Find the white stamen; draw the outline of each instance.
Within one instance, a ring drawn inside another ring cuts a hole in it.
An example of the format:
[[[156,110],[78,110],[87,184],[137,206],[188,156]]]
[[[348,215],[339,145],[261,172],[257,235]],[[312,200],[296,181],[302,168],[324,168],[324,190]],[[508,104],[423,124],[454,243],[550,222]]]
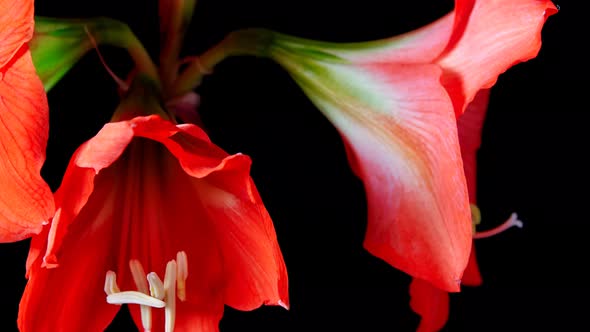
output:
[[[166,295],[165,300],[166,305],[165,308],[165,332],[171,332],[174,330],[175,320],[176,298],[176,283],[177,265],[175,260],[172,260],[167,263],[164,282],[164,287]]]
[[[134,291],[124,291],[122,292],[114,293],[107,296],[107,302],[111,304],[138,304],[142,306],[161,308],[165,307],[166,303],[163,301],[140,292]]]
[[[109,295],[120,292],[120,290],[117,284],[116,279],[116,273],[113,271],[109,270],[108,272],[107,270],[105,281],[104,290],[107,295]]]
[[[188,276],[188,269],[187,256],[185,251],[178,252],[176,257],[177,263],[177,273],[176,277],[177,289],[177,297],[182,301],[186,301],[186,280]]]
[[[135,283],[138,291],[146,295],[150,294],[145,272],[141,263],[137,259],[133,259],[129,261],[129,267],[131,271],[132,276]],[[145,331],[150,331],[151,329],[152,315],[150,306],[140,305],[140,311],[141,315],[142,325]]]
[[[163,282],[155,272],[151,272],[147,275],[147,279],[149,283],[150,287],[150,295],[161,300],[163,300],[165,296],[165,291]]]
[[[519,228],[523,228],[523,223],[518,217],[516,213],[512,213],[511,215],[504,223],[493,229],[481,232],[476,232],[473,236],[474,239],[480,239],[490,237],[500,233],[514,226]]]

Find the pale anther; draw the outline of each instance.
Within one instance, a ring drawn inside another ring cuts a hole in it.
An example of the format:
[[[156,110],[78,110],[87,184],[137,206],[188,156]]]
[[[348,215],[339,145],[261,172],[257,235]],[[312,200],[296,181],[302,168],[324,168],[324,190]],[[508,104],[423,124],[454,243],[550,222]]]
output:
[[[147,275],[147,279],[150,286],[150,295],[161,300],[163,300],[165,296],[165,291],[163,282],[155,272],[151,272]]]
[[[179,300],[184,301],[186,300],[186,280],[188,276],[188,269],[187,256],[185,251],[178,252],[176,257],[177,269],[176,281],[177,285],[177,296]]]
[[[113,271],[109,270],[106,274],[105,281],[104,290],[107,295],[109,295],[120,292],[120,290],[117,284],[116,279],[116,273]]]
[[[137,259],[133,259],[129,261],[129,266],[135,285],[136,283],[137,290],[145,294],[149,294],[149,289],[146,277],[145,271],[141,263]]]

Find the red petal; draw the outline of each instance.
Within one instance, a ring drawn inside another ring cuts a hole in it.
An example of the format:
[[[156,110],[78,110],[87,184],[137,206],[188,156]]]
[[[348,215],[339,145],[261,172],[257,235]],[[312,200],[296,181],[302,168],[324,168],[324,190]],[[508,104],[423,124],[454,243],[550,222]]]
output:
[[[541,31],[547,17],[557,12],[555,5],[549,0],[503,0],[499,1],[477,0],[457,1],[458,23],[455,27],[454,34],[445,54],[437,62],[444,68],[443,83],[448,90],[458,115],[462,113],[466,106],[480,89],[491,87],[496,81],[498,76],[515,64],[528,60],[536,56],[541,46]]]
[[[20,331],[61,331],[65,332],[92,331],[101,331],[106,328],[120,307],[106,304],[106,295],[103,290],[106,271],[111,268],[118,257],[113,249],[118,244],[112,240],[113,225],[107,212],[112,203],[107,199],[111,194],[112,184],[116,179],[111,176],[93,190],[92,199],[103,204],[86,207],[80,217],[68,229],[68,235],[62,242],[60,254],[60,267],[52,269],[41,268],[41,258],[31,262],[29,277],[20,305],[18,323]],[[46,238],[39,241],[39,235],[32,240],[38,242],[46,242]]]
[[[359,103],[341,100],[339,113],[328,115],[344,137],[354,157],[357,173],[364,182],[368,201],[368,226],[364,244],[371,253],[413,276],[421,278],[449,291],[458,291],[460,279],[467,262],[471,244],[471,225],[467,194],[460,155],[454,114],[446,93],[437,80],[439,72],[435,66],[382,66],[368,68],[376,81],[385,81],[379,90],[388,95],[381,100],[382,105],[371,107]]]
[[[410,306],[412,310],[421,316],[420,324],[417,329],[417,332],[435,332],[441,330],[447,322],[449,313],[449,297],[448,293],[438,288],[423,280],[414,277],[410,285]]]
[[[471,203],[476,204],[476,183],[477,173],[476,169],[477,161],[477,152],[481,144],[481,135],[490,95],[490,89],[483,89],[478,92],[471,103],[467,107],[464,113],[457,120],[460,146],[464,165],[464,169]],[[475,245],[472,248],[467,266],[464,272],[462,280],[462,284],[472,286],[477,286],[481,284],[483,280],[477,264]]]
[[[481,285],[483,281],[477,262],[477,257],[475,247],[473,244],[472,248],[467,266],[464,272],[462,280],[462,285],[473,286],[477,286]]]
[[[21,0],[17,1],[11,0],[0,0],[0,41],[2,41],[0,44],[0,80],[2,77],[2,72],[5,66],[13,57],[17,53],[20,48],[32,38],[34,26],[34,0]]]
[[[28,49],[24,45],[20,50],[0,73],[0,175],[0,212],[0,242],[18,241],[41,231],[42,224],[48,221],[53,212],[53,198],[49,187],[41,177],[40,171],[45,159],[45,151],[48,135],[48,108],[44,89],[35,72]],[[1,6],[7,6],[9,2],[3,1]],[[21,3],[18,1],[10,1],[10,3]]]
[[[477,152],[481,144],[482,130],[489,101],[490,89],[483,89],[478,92],[473,100],[468,106],[463,114],[458,118],[457,122],[459,141],[465,174],[471,203],[476,204],[476,172]]]
[[[160,141],[174,154],[187,174],[197,178],[194,182],[195,196],[200,197],[207,217],[214,226],[224,265],[224,276],[226,283],[224,303],[241,310],[251,310],[263,304],[277,304],[288,305],[288,292],[286,271],[272,222],[249,175],[251,162],[249,158],[240,154],[231,156],[209,142],[201,140],[190,134],[195,132],[202,133],[198,127],[191,125],[180,126],[182,131],[169,137],[163,137],[162,131],[144,129],[144,123],[138,123],[136,131],[142,136]],[[153,116],[149,121],[156,123],[163,120]],[[187,202],[187,207],[195,203]],[[198,181],[202,177],[205,181]]]

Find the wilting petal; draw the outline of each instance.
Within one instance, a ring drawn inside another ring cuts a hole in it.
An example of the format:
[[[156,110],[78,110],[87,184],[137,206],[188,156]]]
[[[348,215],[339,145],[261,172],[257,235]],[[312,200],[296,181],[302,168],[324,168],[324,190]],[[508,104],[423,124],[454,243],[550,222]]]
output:
[[[417,332],[435,332],[441,330],[448,320],[449,310],[449,297],[448,293],[438,288],[423,280],[414,277],[410,285],[410,306],[412,310],[421,316],[420,324],[417,329]]]
[[[457,6],[462,9],[458,13],[469,14],[468,18],[460,18],[465,22],[464,26],[458,25],[453,38],[441,58],[436,62],[444,68],[443,82],[453,101],[457,115],[461,114],[466,106],[480,89],[491,87],[496,81],[498,76],[517,63],[528,60],[536,56],[541,46],[541,31],[547,17],[557,12],[555,5],[549,0],[502,0],[496,1],[478,0],[457,1]]]
[[[2,77],[5,65],[9,62],[20,49],[26,43],[30,40],[33,34],[34,20],[34,0],[22,0],[18,1],[10,0],[0,0],[0,79]]]
[[[25,44],[6,66],[0,69],[0,175],[0,242],[17,241],[41,231],[42,224],[47,222],[53,213],[53,198],[49,187],[41,177],[40,171],[45,159],[45,151],[48,135],[48,107],[45,93],[33,66],[28,49]],[[9,5],[2,1],[3,6]]]

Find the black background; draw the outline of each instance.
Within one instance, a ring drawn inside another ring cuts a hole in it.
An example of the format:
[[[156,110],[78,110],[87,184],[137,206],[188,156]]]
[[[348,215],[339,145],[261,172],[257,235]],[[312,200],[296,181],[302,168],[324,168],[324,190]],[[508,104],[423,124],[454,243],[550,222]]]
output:
[[[494,227],[516,210],[526,226],[521,230],[513,229],[494,238],[478,240],[476,244],[484,285],[451,295],[451,314],[445,331],[484,331],[583,330],[587,323],[590,275],[585,273],[588,262],[588,164],[586,160],[588,124],[587,44],[589,32],[584,1],[560,0],[561,12],[549,18],[543,30],[543,46],[537,58],[517,65],[501,76],[493,89],[479,157],[478,200],[485,221],[481,228]],[[253,157],[252,174],[276,228],[289,273],[291,310],[266,306],[251,312],[241,312],[228,308],[221,323],[221,331],[334,331],[346,329],[361,331],[414,331],[419,319],[408,307],[409,277],[368,254],[361,246],[367,217],[362,184],[349,170],[339,134],[276,63],[261,59],[242,57],[225,60],[197,90],[202,96],[201,115],[212,140],[230,153],[243,152]],[[199,0],[183,54],[199,54],[236,28],[263,27],[308,38],[338,41],[360,41],[387,37],[420,27],[451,10],[454,2],[437,0],[391,1],[369,0],[351,2],[332,0]],[[73,149],[96,133],[109,119],[117,103],[117,89],[92,50],[49,94],[51,123],[47,162],[42,173],[54,190],[58,185]],[[37,0],[37,15],[67,17],[111,16],[127,23],[155,56],[158,46],[157,2],[139,0],[109,1]],[[18,302],[25,285],[24,266],[29,241],[0,245],[0,263],[2,267],[0,331],[15,331]],[[113,70],[124,77],[131,64],[124,51],[106,47],[100,49]],[[115,321],[109,331],[134,331],[123,313]]]

